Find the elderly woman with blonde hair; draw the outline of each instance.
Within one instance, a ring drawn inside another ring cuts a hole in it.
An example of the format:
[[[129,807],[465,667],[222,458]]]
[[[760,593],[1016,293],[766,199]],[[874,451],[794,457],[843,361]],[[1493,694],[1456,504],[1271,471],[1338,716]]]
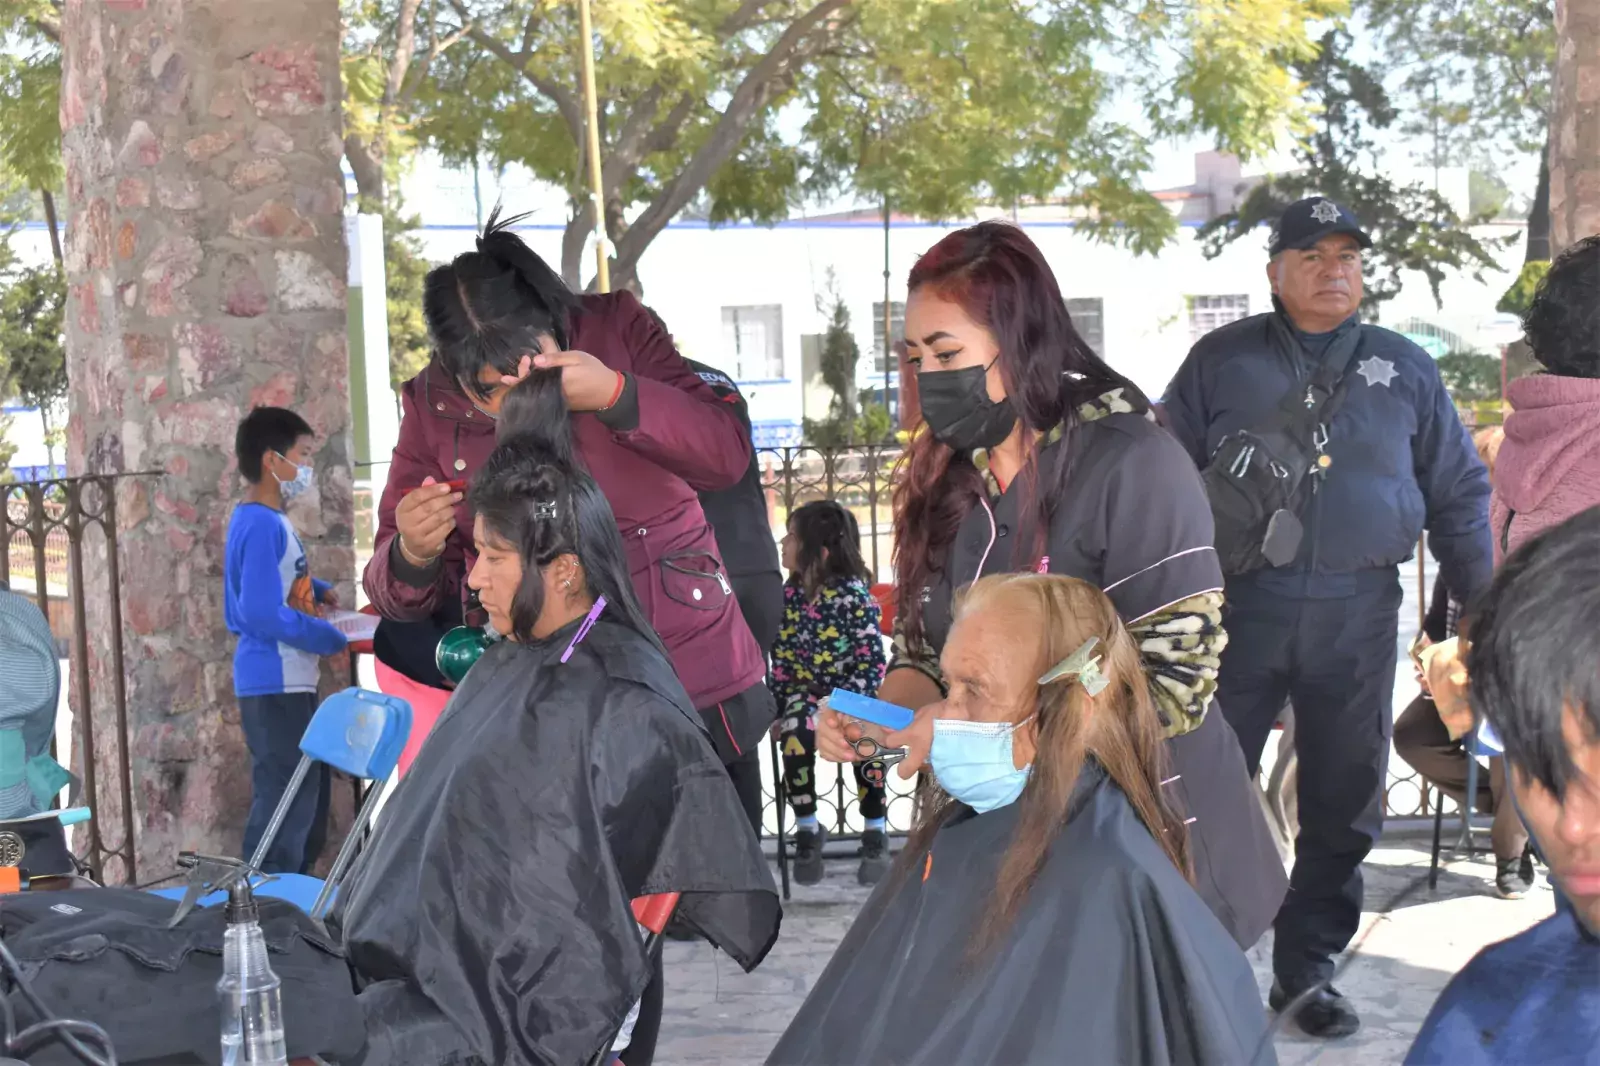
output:
[[[903,1066],[1093,1063],[1256,1063],[1273,1061],[1260,994],[1241,950],[1192,887],[1186,825],[1171,801],[1163,727],[1136,647],[1107,596],[1091,584],[1061,575],[1015,574],[981,579],[962,595],[940,660],[949,695],[933,708],[933,738],[927,761],[938,784],[925,795],[910,839],[767,1061],[772,1066]]]

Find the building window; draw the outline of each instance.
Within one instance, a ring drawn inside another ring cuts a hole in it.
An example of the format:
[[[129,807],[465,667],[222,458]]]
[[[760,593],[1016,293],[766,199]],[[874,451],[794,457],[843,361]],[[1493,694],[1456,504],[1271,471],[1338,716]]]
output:
[[[1249,295],[1211,295],[1207,296],[1192,296],[1188,298],[1191,338],[1191,343],[1196,342],[1209,333],[1225,325],[1249,316]]]
[[[782,380],[784,376],[782,345],[782,309],[779,304],[722,308],[723,344],[724,365],[731,367],[736,381]]]
[[[903,339],[905,324],[905,305],[902,301],[890,303],[889,345],[885,345],[884,320],[884,303],[880,301],[872,304],[874,347],[874,372],[879,375],[894,370],[896,361],[886,366],[886,351],[890,353],[889,358],[895,358],[893,345]]]
[[[1094,352],[1105,359],[1104,340],[1103,300],[1099,298],[1074,298],[1065,300],[1074,327],[1080,336]]]

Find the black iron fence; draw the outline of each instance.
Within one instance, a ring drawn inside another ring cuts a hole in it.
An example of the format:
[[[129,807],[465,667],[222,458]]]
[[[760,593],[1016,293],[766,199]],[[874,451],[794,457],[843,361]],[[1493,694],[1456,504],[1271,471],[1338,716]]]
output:
[[[68,682],[73,699],[70,730],[58,734],[58,743],[70,746],[69,761],[83,779],[84,801],[95,815],[74,840],[83,861],[100,877],[110,860],[120,859],[119,880],[137,880],[129,812],[133,811],[117,532],[117,491],[126,479],[151,475],[90,476],[0,485],[4,505],[0,528],[7,550],[0,553],[0,577],[44,606],[61,649],[73,663]],[[813,500],[834,499],[852,510],[861,526],[864,556],[880,581],[892,582],[892,496],[899,445],[840,449],[797,447],[758,451],[773,538],[781,537],[790,511]],[[858,831],[862,824],[853,774],[819,760],[817,786],[819,816],[838,834]],[[1398,759],[1392,760],[1384,807],[1391,817],[1430,816],[1438,794]],[[912,784],[890,774],[890,829],[905,830],[912,820]],[[86,591],[111,606],[92,648],[87,630]],[[766,830],[778,830],[776,766],[768,767]],[[1425,605],[1428,593],[1426,554],[1419,551],[1415,572],[1418,596]]]
[[[117,492],[124,479],[141,475],[79,477],[0,485],[0,541],[7,547],[0,555],[0,577],[16,592],[31,596],[48,617],[58,645],[73,663],[65,682],[72,693],[71,728],[63,732],[60,719],[53,749],[82,777],[82,801],[94,814],[89,822],[73,831],[74,850],[98,880],[103,880],[109,861],[120,858],[119,878],[133,884],[137,874],[131,813],[133,809],[122,620],[120,563],[117,539]],[[110,609],[95,621],[107,626],[91,650],[87,613],[87,596],[104,596]],[[109,656],[101,671],[90,668],[103,652]],[[104,687],[90,683],[97,674],[106,678]],[[96,728],[107,720],[115,724],[109,731]]]

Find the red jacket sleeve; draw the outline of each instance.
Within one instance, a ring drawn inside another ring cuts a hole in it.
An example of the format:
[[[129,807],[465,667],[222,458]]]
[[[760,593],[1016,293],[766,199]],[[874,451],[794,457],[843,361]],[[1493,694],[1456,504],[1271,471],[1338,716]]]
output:
[[[728,489],[739,482],[751,464],[751,440],[731,404],[721,400],[681,356],[668,336],[630,293],[623,291],[615,294],[610,312],[613,332],[630,356],[637,391],[638,421],[636,428],[612,433],[616,441],[677,475],[699,492]]]
[[[389,465],[387,481],[379,504],[379,523],[374,545],[374,553],[364,570],[363,583],[367,596],[382,617],[395,621],[415,621],[429,616],[440,604],[444,589],[444,567],[437,564],[433,582],[423,588],[405,581],[395,573],[391,558],[396,534],[395,510],[406,492],[420,485],[428,475],[443,481],[447,476],[438,468],[426,441],[424,425],[415,402],[413,381],[402,390],[402,418],[398,440]]]

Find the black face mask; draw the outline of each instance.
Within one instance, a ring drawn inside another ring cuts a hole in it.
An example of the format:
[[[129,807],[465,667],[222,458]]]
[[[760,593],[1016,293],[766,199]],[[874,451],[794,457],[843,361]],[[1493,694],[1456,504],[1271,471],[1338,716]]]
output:
[[[918,375],[917,382],[920,412],[934,438],[959,452],[993,448],[1006,440],[1015,427],[1017,415],[1008,397],[997,402],[989,397],[986,385],[987,366],[973,366]]]

